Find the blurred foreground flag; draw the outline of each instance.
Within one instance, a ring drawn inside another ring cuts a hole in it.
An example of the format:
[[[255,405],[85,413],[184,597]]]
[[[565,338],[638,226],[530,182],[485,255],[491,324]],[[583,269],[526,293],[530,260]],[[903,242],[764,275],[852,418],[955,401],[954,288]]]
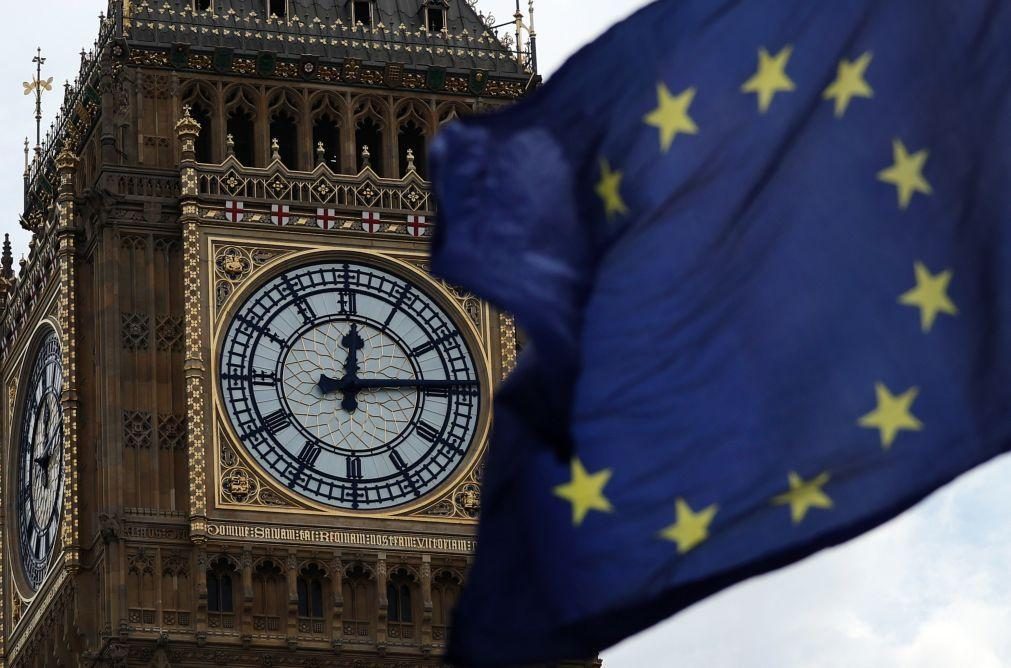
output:
[[[433,151],[441,223],[433,252],[433,270],[513,313],[533,342],[498,396],[476,560],[455,616],[449,659],[459,665],[496,665],[586,657],[727,586],[848,539],[892,517],[960,474],[1011,446],[1011,3],[1004,1],[855,0],[851,2],[663,0],[642,10],[581,51],[528,100],[499,114],[465,121],[445,130]]]

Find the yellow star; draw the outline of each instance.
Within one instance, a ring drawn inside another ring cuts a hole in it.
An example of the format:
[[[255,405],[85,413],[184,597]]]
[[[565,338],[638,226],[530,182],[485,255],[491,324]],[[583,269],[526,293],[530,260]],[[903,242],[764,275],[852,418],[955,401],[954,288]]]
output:
[[[657,84],[657,90],[658,106],[644,117],[644,123],[659,128],[660,134],[660,143],[662,151],[666,152],[675,138],[678,132],[689,134],[697,134],[698,129],[688,113],[688,108],[693,100],[696,91],[694,87],[688,88],[676,96],[672,95],[666,85],[662,82]]]
[[[606,159],[601,159],[600,163],[601,169],[601,177],[596,187],[596,192],[603,202],[608,220],[615,214],[626,214],[628,210],[620,194],[620,186],[623,174],[619,171],[612,171]]]
[[[812,507],[828,509],[832,508],[833,502],[821,489],[830,479],[829,473],[825,472],[806,482],[796,472],[790,472],[788,476],[790,490],[773,498],[772,504],[777,505],[790,505],[791,517],[794,524],[800,523]]]
[[[897,189],[899,204],[901,209],[906,209],[915,191],[928,195],[932,194],[931,186],[922,175],[922,170],[928,157],[928,152],[925,148],[909,156],[902,142],[898,139],[893,139],[893,154],[894,164],[878,173],[878,180],[895,185]]]
[[[554,495],[564,499],[572,504],[572,517],[574,525],[580,526],[589,511],[594,510],[610,513],[613,509],[608,499],[602,493],[612,474],[612,469],[604,469],[593,474],[589,474],[585,469],[579,459],[574,457],[571,462],[571,481],[553,488]]]
[[[922,331],[928,332],[931,328],[938,313],[945,313],[953,316],[957,314],[957,308],[947,294],[947,289],[952,277],[952,270],[945,270],[935,275],[931,274],[924,264],[916,262],[914,266],[916,286],[898,297],[901,304],[918,307],[920,310]]]
[[[923,425],[915,416],[910,413],[911,406],[918,394],[918,388],[913,387],[898,396],[892,395],[886,386],[879,381],[875,386],[877,401],[877,407],[871,412],[861,417],[858,423],[862,427],[879,429],[883,448],[888,449],[894,441],[899,431],[904,429],[915,431],[921,430]]]
[[[743,84],[741,90],[746,93],[755,92],[758,96],[758,107],[760,112],[764,114],[768,109],[776,92],[787,91],[793,91],[795,87],[793,82],[784,71],[792,52],[792,46],[787,45],[774,56],[770,56],[764,47],[759,50],[759,62],[757,72]]]
[[[662,538],[677,543],[678,554],[684,554],[698,545],[708,538],[708,528],[718,510],[718,505],[711,505],[696,513],[690,507],[683,498],[678,498],[675,505],[676,517],[675,523],[663,529],[659,534]]]
[[[873,91],[864,78],[864,74],[872,58],[871,52],[866,52],[853,62],[843,59],[838,63],[837,78],[824,90],[823,99],[835,99],[835,117],[842,117],[850,101],[854,97],[872,98]]]

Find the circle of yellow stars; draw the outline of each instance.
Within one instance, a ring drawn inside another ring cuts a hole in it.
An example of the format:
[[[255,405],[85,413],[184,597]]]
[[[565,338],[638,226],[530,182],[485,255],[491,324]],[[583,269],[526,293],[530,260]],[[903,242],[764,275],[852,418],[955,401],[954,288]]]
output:
[[[882,449],[889,450],[903,431],[918,432],[925,427],[912,411],[919,392],[916,386],[894,393],[882,380],[874,385],[875,407],[857,419],[858,427],[876,431]],[[674,93],[665,81],[656,83],[656,106],[641,117],[644,124],[656,130],[660,151],[667,154],[679,137],[697,135],[700,130],[690,111],[697,94],[696,86],[687,86]],[[947,292],[954,274],[950,268],[934,273],[919,259],[913,265],[914,285],[897,296],[897,304],[918,309],[921,330],[925,335],[933,329],[939,315],[956,316],[959,310]],[[604,492],[614,473],[610,468],[589,472],[577,456],[570,461],[570,480],[553,488],[554,495],[571,504],[573,526],[581,526],[591,512],[612,513],[616,511]],[[915,195],[930,196],[934,191],[923,173],[930,153],[925,147],[911,152],[899,137],[892,140],[892,164],[881,169],[876,176],[878,181],[895,187],[899,211],[907,211]],[[793,92],[797,86],[787,73],[794,46],[786,44],[773,55],[764,47],[758,49],[757,69],[740,87],[741,94],[755,94],[758,113],[764,115],[770,112],[777,95]],[[685,554],[709,539],[711,525],[720,508],[715,504],[690,503],[684,497],[677,497],[674,504],[674,522],[658,531],[658,538],[674,543],[678,554]],[[837,65],[835,78],[822,92],[822,99],[831,102],[834,118],[843,119],[854,100],[873,98],[874,91],[866,77],[873,58],[872,52],[865,52],[852,59],[842,58]],[[788,507],[791,522],[795,525],[802,523],[812,509],[830,511],[835,504],[824,488],[832,481],[830,471],[822,471],[807,479],[794,470],[787,473],[786,490],[772,498],[771,505]],[[599,180],[594,188],[609,221],[630,212],[621,192],[623,174],[602,157],[599,162]]]

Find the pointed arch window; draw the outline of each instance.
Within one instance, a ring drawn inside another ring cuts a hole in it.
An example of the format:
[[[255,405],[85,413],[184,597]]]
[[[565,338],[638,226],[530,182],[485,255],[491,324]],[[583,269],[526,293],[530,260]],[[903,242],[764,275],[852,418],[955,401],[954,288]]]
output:
[[[235,611],[234,584],[237,574],[232,563],[226,559],[222,558],[211,563],[206,573],[207,585],[207,597],[208,627],[213,628],[231,629],[235,627],[234,609]]]
[[[260,563],[253,572],[253,626],[255,631],[271,633],[278,633],[281,629],[280,621],[286,609],[286,582],[280,564],[268,559]]]
[[[401,125],[398,133],[399,159],[399,173],[402,178],[407,175],[409,166],[412,161],[417,172],[422,178],[426,178],[427,171],[426,166],[426,136],[422,127],[414,120],[409,120]],[[409,150],[411,156],[414,160],[409,160]]]
[[[342,582],[343,614],[343,635],[351,640],[357,639],[359,641],[370,638],[372,634],[372,624],[376,615],[375,608],[375,602],[377,597],[375,583],[371,573],[360,564],[353,564],[347,568]]]
[[[325,619],[323,599],[325,574],[319,566],[314,563],[301,570],[297,578],[298,613],[299,617],[299,630],[303,633],[322,634],[324,630],[324,623]]]
[[[367,148],[369,156],[368,163],[377,174],[382,176],[384,172],[383,167],[383,155],[384,151],[383,130],[379,122],[371,116],[367,116],[358,121],[355,135],[358,154],[358,168],[360,172],[365,166],[364,149]]]
[[[214,162],[213,157],[213,152],[212,123],[210,111],[201,103],[196,103],[191,106],[191,115],[200,125],[201,129],[197,137],[195,144],[195,155],[197,162],[206,163]]]
[[[400,639],[406,641],[413,639],[415,614],[414,606],[416,599],[413,591],[417,583],[413,575],[404,569],[398,569],[391,573],[387,586],[387,604],[388,634],[391,639]]]
[[[280,109],[273,114],[270,121],[270,133],[272,141],[276,139],[278,143],[278,152],[282,163],[290,169],[298,169],[298,127],[294,116],[287,109]]]
[[[312,117],[313,121],[312,134],[313,166],[321,162],[325,163],[335,173],[341,173],[343,143],[342,126],[344,125],[341,102],[338,97],[324,94],[314,99],[312,106]],[[322,153],[318,150],[322,145]]]
[[[227,119],[227,132],[233,143],[234,156],[243,166],[255,166],[255,122],[252,113],[246,109],[237,106],[229,112]]]
[[[462,584],[460,577],[451,571],[443,571],[436,574],[432,581],[432,634],[433,642],[444,643],[447,637],[452,611],[455,606],[459,596]]]

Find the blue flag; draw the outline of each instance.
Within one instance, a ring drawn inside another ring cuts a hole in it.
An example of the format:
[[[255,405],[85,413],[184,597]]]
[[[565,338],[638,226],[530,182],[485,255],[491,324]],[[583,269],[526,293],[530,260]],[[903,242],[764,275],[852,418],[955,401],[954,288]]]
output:
[[[498,396],[475,562],[454,619],[448,660],[463,665],[496,665],[586,657],[727,586],[853,537],[898,514],[959,474],[1007,449],[1011,440],[1011,3],[1003,1],[857,0],[849,2],[663,0],[643,9],[579,52],[542,88],[512,109],[450,126],[433,149],[441,225],[433,249],[433,270],[513,313],[532,341]]]

